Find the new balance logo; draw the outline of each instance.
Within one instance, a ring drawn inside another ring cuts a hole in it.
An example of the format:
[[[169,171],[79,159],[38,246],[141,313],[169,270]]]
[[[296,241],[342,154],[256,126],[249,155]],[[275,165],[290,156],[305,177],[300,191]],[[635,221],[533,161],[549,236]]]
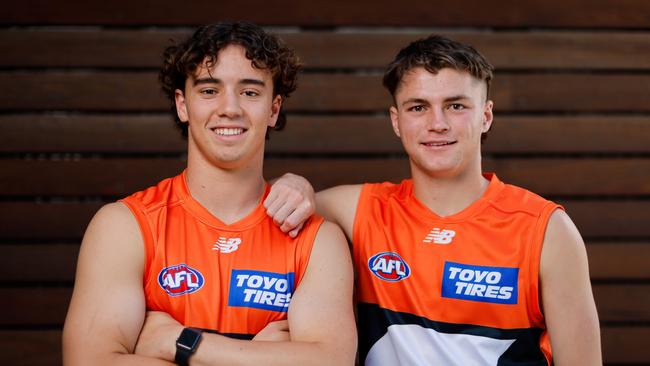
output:
[[[219,237],[216,243],[213,245],[212,250],[217,250],[222,253],[230,253],[236,251],[241,243],[241,238],[231,238]]]
[[[456,232],[452,230],[433,228],[429,234],[425,238],[422,243],[427,243],[444,244],[448,244],[452,242],[453,238],[456,234]]]

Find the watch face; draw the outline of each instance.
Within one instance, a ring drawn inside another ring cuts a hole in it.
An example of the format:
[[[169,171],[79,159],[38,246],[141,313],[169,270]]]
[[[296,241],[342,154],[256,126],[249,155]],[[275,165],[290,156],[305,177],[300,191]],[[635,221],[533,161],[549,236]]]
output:
[[[201,337],[201,333],[195,329],[185,328],[181,333],[176,342],[177,346],[185,348],[189,350],[194,349]]]

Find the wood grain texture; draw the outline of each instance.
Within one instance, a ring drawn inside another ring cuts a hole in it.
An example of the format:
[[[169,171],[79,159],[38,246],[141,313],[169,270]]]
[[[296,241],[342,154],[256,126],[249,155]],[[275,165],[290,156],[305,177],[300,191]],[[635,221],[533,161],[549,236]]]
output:
[[[156,73],[151,72],[101,71],[53,71],[49,72],[31,71],[10,72],[2,71],[0,75],[0,85],[4,86],[5,93],[0,96],[0,109],[7,111],[65,110],[115,112],[156,112],[167,111],[169,106],[159,90]],[[507,74],[503,73],[495,79],[492,91],[496,113],[509,112],[650,112],[650,74]],[[391,103],[389,95],[381,86],[381,76],[373,74],[331,74],[309,73],[301,76],[299,89],[286,103],[287,110],[297,112],[385,112]]]
[[[0,152],[9,153],[179,153],[186,153],[186,142],[175,127],[170,115],[166,114],[47,114],[10,114],[0,115]],[[482,148],[486,154],[532,154],[536,155],[566,153],[613,154],[650,153],[650,116],[604,115],[571,116],[557,115],[527,115],[503,116],[497,114],[487,140]],[[297,154],[404,154],[403,147],[391,128],[388,115],[373,116],[340,115],[320,116],[296,115],[289,114],[287,127],[281,132],[272,132],[266,148],[268,153]]]
[[[77,158],[73,157],[58,160],[36,159],[0,159],[0,196],[124,196],[147,187],[162,179],[175,175],[184,169],[186,164],[182,157],[164,158]],[[489,158],[483,160],[484,171],[495,172],[503,181],[523,187],[543,196],[595,196],[600,195],[624,197],[650,196],[650,158]],[[310,158],[271,158],[265,160],[265,174],[268,179],[290,172],[306,176],[317,189],[343,184],[387,181],[399,181],[410,176],[408,158]]]
[[[510,31],[492,32],[449,29],[437,29],[413,31],[379,29],[375,30],[360,29],[345,31],[286,31],[281,28],[269,28],[271,32],[275,33],[297,52],[307,69],[322,68],[358,68],[383,70],[402,47],[417,39],[425,37],[434,32],[474,46],[499,70],[509,69],[642,70],[650,68],[650,53],[650,36],[647,32],[539,31]],[[24,28],[0,29],[0,48],[8,51],[0,54],[0,67],[54,67],[151,68],[156,69],[160,67],[162,50],[173,42],[178,42],[189,36],[193,30],[188,28],[166,29],[99,29],[92,27],[79,27],[66,29],[44,28]]]
[[[118,0],[110,2],[71,0],[65,6],[44,0],[26,0],[7,4],[0,18],[0,24],[40,24],[177,25],[212,23],[217,19],[238,19],[251,21],[266,25],[282,25],[320,27],[343,26],[413,26],[506,27],[619,28],[646,28],[649,23],[650,5],[642,0],[595,0],[590,2],[589,11],[585,11],[584,3],[578,0],[554,1],[534,1],[523,3],[512,0],[507,0],[485,6],[484,2],[476,0],[463,0],[450,7],[446,3],[421,0],[410,1],[408,6],[396,6],[394,2],[386,0],[359,0],[352,7],[347,1],[337,0],[316,3],[294,0],[276,1],[272,3],[256,0],[249,1],[246,6],[234,2],[198,0],[191,3],[191,8],[179,10],[178,3],[168,0],[157,1],[154,5],[145,1],[133,2]]]

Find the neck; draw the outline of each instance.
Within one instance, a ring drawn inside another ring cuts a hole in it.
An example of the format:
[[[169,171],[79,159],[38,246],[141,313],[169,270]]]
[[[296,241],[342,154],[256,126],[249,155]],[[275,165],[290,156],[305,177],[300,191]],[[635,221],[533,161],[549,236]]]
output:
[[[194,159],[189,152],[188,157],[188,165],[186,175],[187,185],[191,196],[209,211],[213,215],[226,224],[231,224],[247,216],[257,207],[264,193],[265,183],[262,172],[262,157],[248,166],[226,169],[218,167],[211,163],[202,159]]]
[[[469,170],[460,175],[448,176],[439,176],[426,174],[412,167],[412,173],[414,188],[414,194],[416,198],[433,212],[442,217],[453,215],[462,211],[481,198],[490,182],[482,176],[480,168]]]

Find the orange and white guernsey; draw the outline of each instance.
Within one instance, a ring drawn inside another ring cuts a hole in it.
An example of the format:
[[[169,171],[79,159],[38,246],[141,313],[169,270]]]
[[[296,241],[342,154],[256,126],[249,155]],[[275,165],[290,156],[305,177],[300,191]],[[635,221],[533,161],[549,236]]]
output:
[[[323,220],[317,217],[312,217],[296,239],[281,232],[266,213],[261,201],[251,214],[236,223],[226,225],[211,214],[189,195],[184,173],[165,180],[155,186],[129,196],[121,201],[129,207],[137,219],[141,230],[145,248],[144,289],[147,310],[165,311],[185,326],[195,327],[242,339],[250,339],[271,321],[286,319],[291,297],[306,270],[315,236]],[[270,191],[267,184],[265,195]]]
[[[358,203],[353,235],[353,253],[357,274],[357,290],[360,358],[365,365],[551,365],[551,349],[540,304],[538,275],[541,250],[547,222],[552,212],[561,207],[524,189],[502,183],[495,175],[485,174],[490,183],[484,195],[465,210],[447,217],[437,216],[414,197],[412,180],[406,180],[400,183],[364,184]]]

